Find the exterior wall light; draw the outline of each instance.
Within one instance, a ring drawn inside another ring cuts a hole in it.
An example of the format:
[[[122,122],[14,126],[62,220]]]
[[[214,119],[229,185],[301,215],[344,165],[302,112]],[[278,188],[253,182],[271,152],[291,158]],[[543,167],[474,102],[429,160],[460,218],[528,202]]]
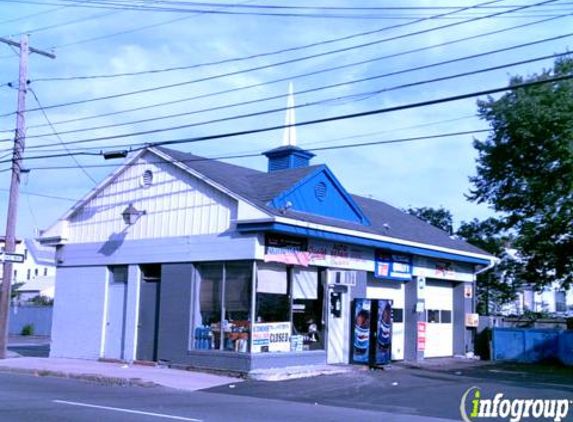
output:
[[[123,221],[124,219],[125,224],[129,226],[135,224],[135,223],[141,216],[146,214],[145,210],[141,211],[137,210],[133,205],[131,202],[122,213]]]

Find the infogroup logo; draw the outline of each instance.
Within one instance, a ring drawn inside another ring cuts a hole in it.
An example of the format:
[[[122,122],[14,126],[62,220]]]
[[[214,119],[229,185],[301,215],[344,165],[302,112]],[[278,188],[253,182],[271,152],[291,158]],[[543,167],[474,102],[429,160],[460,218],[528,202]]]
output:
[[[525,419],[532,419],[560,422],[567,416],[570,406],[573,406],[573,400],[565,399],[510,399],[504,398],[504,393],[496,393],[491,399],[482,398],[481,390],[475,386],[468,389],[461,398],[460,409],[461,416],[464,422],[475,422],[481,418],[496,418],[496,420],[503,420],[507,419],[511,422],[519,422]]]

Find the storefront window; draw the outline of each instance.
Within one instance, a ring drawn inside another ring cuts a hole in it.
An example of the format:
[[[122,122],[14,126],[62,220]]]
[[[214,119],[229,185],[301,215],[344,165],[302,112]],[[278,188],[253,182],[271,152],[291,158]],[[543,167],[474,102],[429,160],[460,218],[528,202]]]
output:
[[[204,264],[199,267],[199,279],[197,283],[195,306],[194,348],[200,350],[219,349],[221,344],[220,337],[220,331],[222,296],[223,274],[223,264]]]
[[[293,325],[293,336],[298,336],[300,340],[298,342],[296,337],[294,343],[300,352],[299,343],[302,343],[302,350],[311,350],[324,349],[323,299],[324,294],[322,285],[318,279],[318,270],[304,270],[295,268],[292,272],[293,286],[293,303],[292,307]]]
[[[323,310],[324,290],[319,280],[317,269],[304,269],[278,264],[260,263],[258,267],[257,276],[256,315],[253,338],[253,352],[283,352],[324,349],[324,331]]]
[[[257,288],[256,323],[282,322],[286,322],[290,321],[290,299],[288,293],[288,282],[286,266],[277,264],[259,264],[257,274]]]
[[[199,266],[199,279],[197,283],[195,295],[195,326],[193,336],[193,349],[206,350],[210,349],[243,352],[248,352],[250,325],[252,262],[236,262],[230,263],[203,264]]]
[[[225,316],[223,324],[224,350],[240,352],[247,352],[248,348],[250,328],[251,291],[252,279],[252,262],[239,262],[237,263],[226,263],[225,266],[224,312]]]

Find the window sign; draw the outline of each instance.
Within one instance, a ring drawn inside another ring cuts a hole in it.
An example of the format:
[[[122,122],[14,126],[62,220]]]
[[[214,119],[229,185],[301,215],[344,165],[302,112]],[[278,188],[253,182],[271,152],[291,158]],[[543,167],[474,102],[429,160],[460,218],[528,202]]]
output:
[[[376,278],[380,278],[400,280],[412,280],[412,261],[411,256],[407,255],[397,254],[385,251],[377,250],[375,256],[375,272],[374,274]]]
[[[257,323],[253,324],[252,333],[252,344],[251,351],[254,353],[269,352],[291,352],[291,322],[280,322],[278,323]]]

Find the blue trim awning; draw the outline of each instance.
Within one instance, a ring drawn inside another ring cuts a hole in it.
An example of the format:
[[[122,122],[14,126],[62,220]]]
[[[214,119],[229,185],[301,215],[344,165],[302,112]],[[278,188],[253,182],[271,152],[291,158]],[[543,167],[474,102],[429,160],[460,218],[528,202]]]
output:
[[[337,242],[342,242],[357,245],[389,250],[391,251],[454,261],[469,263],[479,265],[489,265],[492,261],[459,254],[436,251],[431,249],[398,244],[389,242],[336,233],[279,223],[267,222],[269,223],[239,223],[237,227],[238,231],[242,233],[264,232],[267,231],[321,239]]]

